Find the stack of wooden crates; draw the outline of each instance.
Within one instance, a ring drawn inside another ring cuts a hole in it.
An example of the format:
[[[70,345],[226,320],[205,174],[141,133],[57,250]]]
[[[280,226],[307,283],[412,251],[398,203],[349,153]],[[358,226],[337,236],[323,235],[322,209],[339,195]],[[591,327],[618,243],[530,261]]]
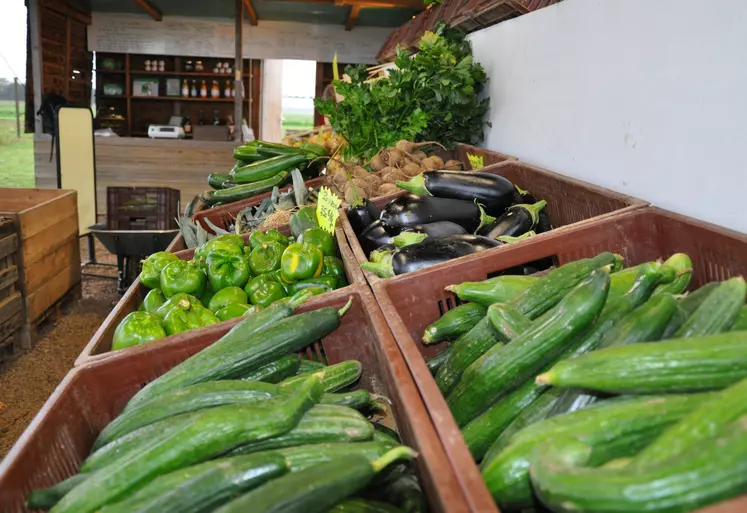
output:
[[[6,363],[20,350],[28,344],[28,331],[24,329],[24,315],[23,300],[20,291],[18,265],[18,240],[14,220],[6,217],[0,217],[0,368]]]

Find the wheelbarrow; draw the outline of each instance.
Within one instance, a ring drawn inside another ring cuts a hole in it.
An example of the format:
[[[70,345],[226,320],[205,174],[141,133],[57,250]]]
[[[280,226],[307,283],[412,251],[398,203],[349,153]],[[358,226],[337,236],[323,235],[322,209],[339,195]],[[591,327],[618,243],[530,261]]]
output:
[[[117,286],[119,294],[123,294],[140,273],[140,261],[153,253],[165,250],[179,232],[179,229],[165,230],[106,230],[106,220],[89,227],[90,232],[102,243],[109,252],[115,254],[117,258]],[[95,255],[90,246],[89,253]],[[95,263],[94,259],[91,263]]]

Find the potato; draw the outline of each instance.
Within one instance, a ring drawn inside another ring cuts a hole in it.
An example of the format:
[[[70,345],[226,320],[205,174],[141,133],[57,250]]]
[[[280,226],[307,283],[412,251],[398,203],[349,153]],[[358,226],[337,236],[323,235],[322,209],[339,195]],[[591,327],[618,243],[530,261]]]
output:
[[[417,163],[409,162],[403,166],[402,171],[405,175],[409,177],[413,177],[421,173],[424,170]]]
[[[396,143],[396,148],[405,153],[412,153],[415,148],[415,144],[409,141],[405,140],[401,140]]]
[[[382,177],[383,181],[386,183],[394,184],[397,181],[406,181],[409,177],[405,175],[401,170],[395,170]]]
[[[434,157],[429,157],[424,159],[421,163],[421,166],[426,170],[432,170],[439,169],[436,167],[437,161],[434,160]]]
[[[391,167],[399,167],[403,162],[405,154],[400,150],[396,148],[389,148],[383,152],[383,157],[385,162]]]
[[[422,162],[427,156],[425,152],[421,151],[417,151],[411,154],[411,156],[412,160],[417,163],[422,163]]]
[[[380,176],[376,175],[372,175],[371,178],[368,183],[371,188],[375,191],[380,185],[384,183],[384,182]]]
[[[443,169],[444,165],[444,161],[438,156],[433,154],[430,158],[436,167],[433,169]]]
[[[351,177],[361,179],[367,181],[370,179],[371,174],[364,168],[360,166],[356,166],[349,169]]]
[[[381,153],[379,153],[373,157],[370,162],[369,167],[373,170],[371,171],[377,172],[381,170],[387,166]]]
[[[365,180],[358,178],[353,178],[352,181],[353,185],[360,189],[365,189],[369,187],[369,182]]]
[[[463,170],[463,166],[461,162],[462,161],[454,160],[448,160],[444,165],[444,169],[448,170],[457,171]]]
[[[389,173],[396,170],[395,169],[395,168],[389,166],[385,166],[379,173],[379,177],[382,177]]]
[[[380,186],[377,190],[377,195],[380,196],[391,194],[400,191],[400,190],[396,185],[388,183],[385,183]]]

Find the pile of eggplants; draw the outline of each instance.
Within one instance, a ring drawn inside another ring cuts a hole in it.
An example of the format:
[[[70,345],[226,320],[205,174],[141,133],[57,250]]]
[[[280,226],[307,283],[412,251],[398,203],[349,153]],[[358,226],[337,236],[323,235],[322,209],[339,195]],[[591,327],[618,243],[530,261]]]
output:
[[[414,271],[508,243],[552,228],[544,209],[546,201],[538,201],[528,192],[517,187],[504,177],[486,173],[468,173],[456,171],[426,171],[405,182],[397,182],[397,186],[411,193],[394,198],[380,212],[368,199],[347,208],[348,219],[369,261],[362,264],[362,268],[385,278]]]

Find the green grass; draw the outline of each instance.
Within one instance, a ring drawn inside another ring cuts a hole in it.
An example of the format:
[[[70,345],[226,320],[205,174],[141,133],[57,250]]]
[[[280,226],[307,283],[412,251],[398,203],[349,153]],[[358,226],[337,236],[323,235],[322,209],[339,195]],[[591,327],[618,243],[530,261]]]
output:
[[[313,114],[307,114],[287,113],[283,115],[282,128],[283,135],[289,131],[296,131],[309,130],[313,128]]]
[[[13,101],[0,100],[0,187],[35,187],[33,144],[33,134],[23,134],[24,112],[24,104],[20,103],[21,129],[21,139],[17,138],[16,127],[15,105]]]

